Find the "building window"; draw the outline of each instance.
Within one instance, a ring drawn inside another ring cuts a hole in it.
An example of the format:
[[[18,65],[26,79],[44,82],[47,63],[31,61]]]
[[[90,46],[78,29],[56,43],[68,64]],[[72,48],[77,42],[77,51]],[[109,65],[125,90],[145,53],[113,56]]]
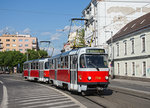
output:
[[[117,43],[117,56],[119,56],[119,43]]]
[[[142,37],[142,52],[145,52],[145,37]]]
[[[19,43],[19,47],[22,47],[24,45],[20,44]]]
[[[12,51],[16,51],[16,49],[12,49]]]
[[[134,77],[135,73],[135,62],[132,62],[132,74]]]
[[[9,42],[10,40],[11,39],[6,39],[6,42]]]
[[[143,76],[146,76],[146,62],[144,60],[143,65]]]
[[[25,47],[28,47],[28,44],[25,44]]]
[[[6,44],[7,47],[11,46],[9,45],[11,44]]]
[[[117,66],[118,64],[118,76],[120,73],[120,64],[118,62]]]
[[[14,47],[16,47],[16,44],[11,45]]]
[[[23,39],[19,39],[19,42],[23,42]]]
[[[13,42],[16,42],[16,39],[12,39]]]
[[[19,51],[23,51],[23,49],[19,49]]]
[[[36,43],[36,41],[34,40],[31,41],[34,43]]]
[[[124,42],[124,54],[127,55],[127,42]]]
[[[125,75],[127,75],[127,63],[125,63]]]
[[[6,49],[6,51],[10,51],[10,49]]]
[[[134,39],[132,39],[131,42],[132,46],[131,44],[131,54],[134,54]]]
[[[25,42],[28,42],[30,40],[26,39],[25,38]]]

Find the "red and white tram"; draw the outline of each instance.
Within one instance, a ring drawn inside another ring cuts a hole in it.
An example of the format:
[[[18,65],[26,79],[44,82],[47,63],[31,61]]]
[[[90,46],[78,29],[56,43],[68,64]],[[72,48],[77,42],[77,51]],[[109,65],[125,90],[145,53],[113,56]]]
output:
[[[106,54],[104,49],[87,47],[88,48],[81,48],[77,49],[62,53],[53,57],[49,59],[50,69],[50,80],[54,85],[66,88],[69,90],[74,91],[81,92],[93,90],[99,90],[107,87],[109,83],[109,70],[107,64],[107,54]]]
[[[23,75],[25,79],[30,80],[34,80],[44,82],[48,82],[49,80],[49,65],[48,58],[44,58],[46,59],[40,59],[28,61],[25,62],[23,68],[24,68]]]

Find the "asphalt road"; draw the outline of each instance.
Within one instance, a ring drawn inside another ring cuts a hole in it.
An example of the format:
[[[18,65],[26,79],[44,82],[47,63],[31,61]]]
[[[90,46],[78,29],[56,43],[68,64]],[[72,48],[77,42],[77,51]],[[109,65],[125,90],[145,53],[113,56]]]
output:
[[[3,86],[0,82],[0,104],[2,102],[3,92]]]
[[[21,75],[20,76],[14,75],[0,75],[0,80],[4,82],[5,86],[7,87],[8,95],[8,108],[26,108],[24,107],[33,108],[41,108],[41,107],[42,105],[46,105],[42,107],[42,108],[46,108],[53,103],[55,102],[53,101],[49,101],[55,98],[51,95],[58,94],[56,95],[60,100],[60,101],[56,101],[61,103],[57,105],[66,105],[71,104],[72,106],[72,108],[77,107],[81,107],[81,106],[70,98],[65,98],[69,100],[63,101],[64,99],[63,100],[60,96],[59,98],[59,93],[55,93],[58,92],[54,90],[54,91],[49,88],[49,87],[54,88],[56,87],[51,87],[50,84],[40,84],[35,82],[31,82],[22,80]],[[150,106],[150,99],[146,99],[142,97],[134,95],[135,94],[131,95],[127,93],[117,92],[110,89],[106,90],[102,93],[99,94],[101,95],[95,94],[87,96],[83,96],[80,94],[72,93],[66,90],[65,90],[58,88],[56,89],[72,97],[76,100],[81,103],[88,108],[149,108]],[[0,100],[1,98],[3,93],[2,92],[2,84],[0,84]],[[56,107],[55,104],[50,107]],[[67,101],[69,103],[64,103]],[[40,105],[40,106],[37,105],[41,104]]]
[[[3,93],[0,93],[5,95],[0,95],[1,100],[2,99],[1,105],[0,103],[0,108],[38,108],[56,108],[68,107],[77,108],[81,108],[86,107],[71,97],[63,93],[62,93],[56,89],[55,91],[55,89],[45,85],[34,82],[25,81],[20,78],[13,76],[5,75],[1,75],[0,77],[0,81],[3,82],[3,88],[1,84],[0,92],[1,91],[3,91]]]

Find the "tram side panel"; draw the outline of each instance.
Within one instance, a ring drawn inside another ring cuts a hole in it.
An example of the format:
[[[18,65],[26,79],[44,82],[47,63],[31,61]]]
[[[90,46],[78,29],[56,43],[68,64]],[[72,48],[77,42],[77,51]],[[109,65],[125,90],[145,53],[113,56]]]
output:
[[[24,70],[23,75],[25,79],[27,79],[29,75],[28,72],[28,70]]]
[[[36,80],[38,80],[39,76],[39,70],[31,70],[30,73],[30,78]]]
[[[58,70],[57,73],[57,80],[64,82],[65,82],[69,83],[70,81],[70,73],[68,69],[64,69],[62,70]]]

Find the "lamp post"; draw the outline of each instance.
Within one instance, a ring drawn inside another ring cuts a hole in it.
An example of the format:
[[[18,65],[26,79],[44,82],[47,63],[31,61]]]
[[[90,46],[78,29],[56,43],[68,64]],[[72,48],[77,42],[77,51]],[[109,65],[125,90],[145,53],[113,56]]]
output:
[[[113,40],[113,31],[104,31],[106,32],[110,32],[111,34],[111,39],[110,37],[111,41],[111,70],[110,68],[111,72],[111,77],[113,80],[114,76],[114,53]]]

